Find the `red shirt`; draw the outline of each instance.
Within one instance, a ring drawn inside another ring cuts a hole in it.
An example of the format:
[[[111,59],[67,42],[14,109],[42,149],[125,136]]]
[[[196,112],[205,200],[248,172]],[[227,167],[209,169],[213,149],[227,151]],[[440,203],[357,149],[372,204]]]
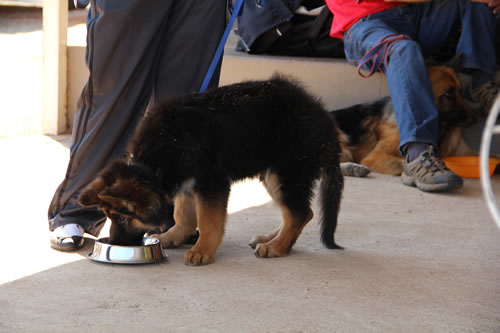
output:
[[[364,17],[396,6],[400,6],[401,2],[386,2],[383,0],[326,0],[326,4],[334,16],[332,26],[330,32],[330,36],[342,39],[345,32],[360,19]]]

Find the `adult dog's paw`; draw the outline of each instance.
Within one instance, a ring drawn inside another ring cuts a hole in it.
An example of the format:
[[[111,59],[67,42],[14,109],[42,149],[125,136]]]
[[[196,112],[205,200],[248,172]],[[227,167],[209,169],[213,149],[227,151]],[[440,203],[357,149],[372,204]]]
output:
[[[363,165],[355,163],[350,162],[340,163],[342,173],[344,176],[359,177],[364,177],[368,175],[371,171],[369,168]]]
[[[213,263],[215,260],[215,255],[210,254],[191,249],[185,252],[184,261],[186,265],[198,266]]]

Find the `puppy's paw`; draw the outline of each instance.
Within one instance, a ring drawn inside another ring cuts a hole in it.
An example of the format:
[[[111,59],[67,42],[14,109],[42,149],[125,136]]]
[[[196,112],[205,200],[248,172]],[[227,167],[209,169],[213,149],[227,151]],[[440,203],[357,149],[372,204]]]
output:
[[[281,257],[287,255],[287,252],[269,243],[259,243],[257,245],[254,253],[257,257],[264,258]]]
[[[185,252],[184,261],[186,265],[197,266],[209,264],[214,262],[215,260],[215,255],[214,255],[191,249]]]
[[[266,235],[254,235],[250,240],[248,245],[253,249],[255,249],[258,244],[267,242],[268,240]]]
[[[278,229],[271,233],[267,235],[257,235],[253,236],[249,242],[249,246],[254,249],[255,249],[258,244],[262,243],[266,243],[270,241],[275,238],[278,233],[280,229],[279,227]]]
[[[360,177],[365,177],[371,172],[369,168],[363,165],[355,163],[349,162],[344,162],[346,163],[341,163],[341,169],[343,176]]]
[[[154,234],[150,236],[159,239],[163,247],[168,248],[178,247],[184,244],[185,241],[187,237],[186,236],[182,229],[181,229],[177,226],[173,226],[173,227],[168,230],[168,231],[161,234]]]

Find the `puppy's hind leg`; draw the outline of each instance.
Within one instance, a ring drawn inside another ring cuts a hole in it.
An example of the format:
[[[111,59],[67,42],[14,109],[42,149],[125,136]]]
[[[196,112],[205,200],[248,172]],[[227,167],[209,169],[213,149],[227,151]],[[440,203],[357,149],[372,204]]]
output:
[[[313,212],[309,209],[308,215],[298,214],[292,211],[289,207],[282,205],[281,208],[283,220],[281,228],[277,230],[277,232],[270,234],[269,237],[261,240],[264,241],[275,235],[273,238],[264,243],[264,242],[257,243],[255,249],[255,255],[258,257],[281,257],[287,255],[296,241],[305,226],[313,217]]]
[[[249,242],[249,246],[254,249],[255,249],[258,244],[263,243],[269,242],[271,240],[276,237],[279,232],[282,228],[282,224],[281,226],[271,233],[266,235],[257,235],[253,236]]]
[[[252,239],[251,245],[255,245],[255,255],[258,257],[279,257],[287,255],[294,244],[305,226],[313,218],[313,213],[309,206],[311,193],[312,181],[306,181],[305,184],[298,184],[298,180],[293,177],[289,182],[283,182],[279,180],[279,176],[272,174],[266,177],[266,187],[275,201],[280,205],[283,219],[281,227],[276,231],[266,236],[258,236]]]
[[[260,179],[262,183],[271,197],[275,202],[281,202],[281,183],[280,183],[277,175],[270,170],[267,170],[265,173],[261,174]],[[260,243],[266,243],[273,239],[278,234],[282,227],[281,225],[274,231],[269,234],[263,235],[256,235],[251,238],[249,242],[249,246],[254,249]]]

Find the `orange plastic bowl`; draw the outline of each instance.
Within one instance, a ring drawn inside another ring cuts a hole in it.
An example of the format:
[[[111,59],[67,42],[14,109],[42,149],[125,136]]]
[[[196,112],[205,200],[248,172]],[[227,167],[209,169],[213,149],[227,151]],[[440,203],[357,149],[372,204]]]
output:
[[[460,176],[464,178],[480,178],[480,156],[449,156],[451,157],[442,158],[448,168],[455,173]],[[489,158],[489,165],[490,177],[494,172],[496,167],[500,162],[500,161],[494,158]]]

